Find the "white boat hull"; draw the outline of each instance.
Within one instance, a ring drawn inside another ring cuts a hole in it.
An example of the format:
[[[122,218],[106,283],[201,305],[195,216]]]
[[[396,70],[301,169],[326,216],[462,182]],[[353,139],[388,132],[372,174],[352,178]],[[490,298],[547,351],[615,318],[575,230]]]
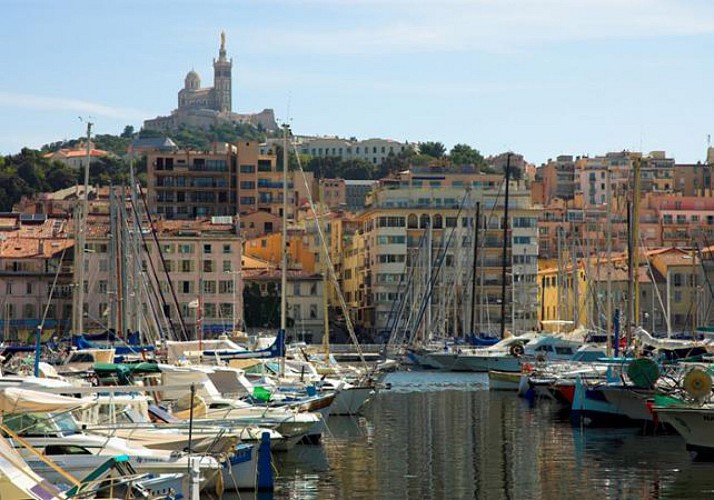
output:
[[[443,370],[455,371],[487,372],[491,370],[507,372],[521,372],[521,359],[515,356],[503,355],[483,355],[472,353],[435,352],[428,355],[428,357],[432,362],[441,366]]]
[[[682,436],[686,443],[688,450],[714,455],[714,408],[709,407],[701,408],[671,408],[656,408],[656,413],[660,421],[670,425]]]
[[[520,386],[523,375],[519,372],[504,372],[492,370],[488,372],[489,378],[489,389],[494,390],[501,390],[518,391]]]
[[[374,388],[366,386],[368,387],[352,387],[339,391],[336,396],[335,400],[332,405],[330,415],[354,415],[358,414],[360,410],[369,399],[374,392]]]

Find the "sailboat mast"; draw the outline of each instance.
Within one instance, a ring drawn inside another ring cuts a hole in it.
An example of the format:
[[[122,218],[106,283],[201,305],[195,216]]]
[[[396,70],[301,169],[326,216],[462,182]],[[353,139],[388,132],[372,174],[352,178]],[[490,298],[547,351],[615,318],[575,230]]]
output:
[[[634,165],[634,191],[632,211],[632,237],[632,258],[633,274],[634,278],[632,283],[633,289],[633,304],[630,328],[628,331],[628,345],[632,338],[633,329],[640,323],[639,286],[639,280],[638,276],[639,262],[639,214],[640,192],[640,182],[641,158],[635,158]]]
[[[282,160],[283,166],[283,187],[282,194],[283,198],[282,209],[282,238],[281,243],[282,247],[281,272],[281,293],[280,328],[285,337],[287,328],[287,267],[288,263],[287,250],[288,252],[287,243],[288,197],[288,190],[287,186],[288,180],[288,142],[289,124],[283,124],[283,156]],[[283,355],[280,361],[280,376],[284,375],[285,365],[285,360]]]
[[[630,332],[634,318],[633,320],[634,310],[634,303],[633,299],[634,295],[634,289],[633,285],[634,281],[633,250],[632,212],[632,202],[628,200],[627,207],[627,260],[628,272],[627,295],[627,308],[625,328],[625,332],[626,345],[629,346],[630,338]]]
[[[612,303],[611,299],[612,295],[612,207],[611,179],[610,168],[608,165],[606,172],[606,187],[607,205],[605,211],[606,219],[606,249],[607,255],[606,259],[607,271],[607,289],[606,312],[607,354],[609,358],[612,354]]]
[[[473,261],[473,273],[471,285],[471,319],[470,332],[474,335],[479,335],[475,328],[476,310],[476,296],[477,268],[478,248],[480,224],[480,202],[476,202],[476,208],[474,230]]]
[[[283,170],[282,211],[283,221],[282,225],[281,272],[281,305],[280,328],[285,332],[287,328],[287,268],[287,225],[288,197],[287,182],[288,178],[287,174],[288,138],[288,125],[284,123],[283,128],[284,141],[282,166]]]
[[[509,207],[509,194],[511,153],[507,153],[507,157],[505,173],[505,195],[504,210],[503,233],[502,264],[502,273],[501,308],[501,339],[505,338],[505,323],[506,319],[505,315],[506,305],[506,294],[507,258],[509,215],[508,211]]]
[[[323,310],[324,322],[323,345],[324,354],[326,361],[329,357],[330,353],[329,326],[328,290],[329,292],[328,268],[327,270],[329,256],[327,252],[327,245],[322,245],[322,249],[323,261],[322,265],[323,275]],[[320,208],[320,212],[324,218],[326,212],[326,208],[324,196],[324,183],[320,182],[319,187]],[[321,218],[317,216],[316,221],[318,225],[322,224]]]
[[[427,243],[426,264],[427,268],[426,275],[426,287],[427,299],[426,316],[424,338],[425,343],[431,340],[432,324],[432,301],[431,299],[432,293],[429,288],[436,286],[432,280],[433,268],[432,270],[433,248],[433,234],[432,229],[433,225],[431,218],[427,228]]]
[[[91,156],[91,134],[92,122],[87,122],[86,164],[84,174],[84,189],[82,201],[82,207],[77,225],[77,248],[75,266],[77,271],[76,304],[73,313],[73,329],[75,334],[80,334],[84,332],[84,276],[85,272],[84,265],[85,259],[86,229],[89,205],[88,200],[88,194],[89,176]]]

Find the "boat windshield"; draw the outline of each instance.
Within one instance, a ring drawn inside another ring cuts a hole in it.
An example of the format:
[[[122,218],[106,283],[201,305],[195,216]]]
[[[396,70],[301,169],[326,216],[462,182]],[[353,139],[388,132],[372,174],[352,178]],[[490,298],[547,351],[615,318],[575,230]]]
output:
[[[74,434],[79,432],[78,426],[72,416],[66,413],[58,414],[34,413],[22,413],[24,414],[9,415],[5,416],[3,420],[4,424],[15,433],[22,436],[53,436],[70,434]]]

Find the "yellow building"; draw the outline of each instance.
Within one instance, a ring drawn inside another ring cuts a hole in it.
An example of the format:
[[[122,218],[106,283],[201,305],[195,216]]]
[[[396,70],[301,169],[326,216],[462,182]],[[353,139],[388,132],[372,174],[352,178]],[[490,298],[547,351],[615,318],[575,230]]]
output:
[[[589,324],[587,301],[589,296],[586,274],[582,262],[578,263],[577,272],[573,273],[573,264],[559,267],[552,262],[543,260],[544,265],[538,272],[538,318],[544,331],[568,331]]]

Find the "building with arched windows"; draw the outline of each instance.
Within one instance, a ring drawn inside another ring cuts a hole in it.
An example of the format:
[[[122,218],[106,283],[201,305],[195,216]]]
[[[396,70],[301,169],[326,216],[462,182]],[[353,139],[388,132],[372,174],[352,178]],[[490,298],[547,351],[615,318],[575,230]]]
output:
[[[343,250],[344,262],[343,276],[347,303],[354,316],[353,320],[382,341],[396,325],[404,335],[434,335],[459,336],[470,332],[472,320],[477,330],[498,333],[501,319],[504,225],[506,230],[506,294],[505,320],[507,329],[518,332],[535,328],[538,319],[537,300],[538,215],[540,210],[532,205],[529,192],[523,181],[511,180],[508,220],[504,217],[504,177],[497,174],[481,174],[465,169],[445,169],[441,167],[425,167],[403,172],[384,180],[367,196],[367,208],[356,217],[357,229]],[[474,264],[477,202],[480,206],[477,260]]]

